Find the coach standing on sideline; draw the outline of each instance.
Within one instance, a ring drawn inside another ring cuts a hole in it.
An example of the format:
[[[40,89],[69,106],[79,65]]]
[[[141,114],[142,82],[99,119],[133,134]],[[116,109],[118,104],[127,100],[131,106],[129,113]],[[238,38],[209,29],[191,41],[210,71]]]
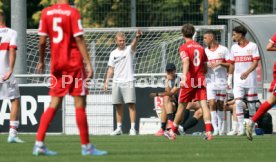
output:
[[[142,35],[142,33],[139,29],[136,33],[136,37],[132,41],[131,45],[126,46],[125,39],[126,39],[124,33],[120,32],[116,33],[115,40],[117,45],[116,49],[112,51],[109,58],[107,76],[104,85],[104,90],[107,91],[108,87],[109,77],[110,79],[114,73],[113,79],[112,92],[112,103],[116,106],[116,111],[117,129],[113,131],[110,135],[121,135],[122,133],[123,111],[124,113],[123,107],[123,103],[128,104],[130,118],[131,124],[131,128],[128,135],[136,135],[135,125],[136,115],[136,109],[135,107],[136,99],[134,81],[133,59],[136,52],[136,48],[139,40]]]

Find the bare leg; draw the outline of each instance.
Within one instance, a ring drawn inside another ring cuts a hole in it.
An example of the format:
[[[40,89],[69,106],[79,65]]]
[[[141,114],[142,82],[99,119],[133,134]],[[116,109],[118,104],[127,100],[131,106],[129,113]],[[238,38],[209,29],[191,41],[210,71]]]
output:
[[[123,104],[117,104],[115,105],[116,111],[116,117],[117,123],[122,123],[123,119]]]

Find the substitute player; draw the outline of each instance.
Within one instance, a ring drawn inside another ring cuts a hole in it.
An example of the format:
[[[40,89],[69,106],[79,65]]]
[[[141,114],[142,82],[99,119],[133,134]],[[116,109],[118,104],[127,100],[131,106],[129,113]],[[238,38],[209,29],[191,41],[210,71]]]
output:
[[[228,81],[230,84],[232,80],[233,68],[232,62],[230,59],[230,55],[229,51],[226,47],[219,44],[216,40],[216,35],[214,31],[209,30],[204,33],[204,42],[208,47],[204,49],[208,59],[208,71],[206,75],[207,93],[207,97],[209,104],[213,129],[214,129],[213,135],[223,134],[222,128],[224,116],[223,105],[226,98],[227,80],[227,72],[229,68]]]
[[[273,75],[273,79],[274,79],[271,83],[271,85],[269,91],[273,94],[262,104],[261,105],[256,113],[252,118],[252,119],[247,121],[246,124],[246,134],[248,139],[250,140],[254,139],[252,137],[252,133],[254,129],[255,124],[270,108],[276,104],[276,62],[274,62]],[[276,51],[276,34],[274,34],[274,35],[269,41],[267,45],[267,51]]]
[[[231,49],[231,53],[233,57],[234,63],[234,85],[233,92],[235,100],[236,108],[236,115],[238,120],[239,130],[238,135],[240,136],[244,135],[244,128],[243,121],[244,123],[243,103],[243,99],[246,99],[248,101],[249,116],[251,117],[255,114],[256,110],[255,102],[250,102],[251,101],[258,101],[257,91],[256,86],[257,88],[257,80],[256,67],[258,66],[258,62],[260,58],[258,48],[256,44],[247,40],[245,37],[248,31],[242,26],[238,26],[233,29],[233,40],[238,43],[232,45]]]
[[[164,135],[171,140],[175,140],[177,130],[180,123],[182,119],[184,110],[186,109],[188,102],[191,102],[194,98],[198,99],[202,108],[203,112],[203,116],[205,124],[206,134],[206,139],[211,141],[212,137],[212,127],[210,113],[207,103],[206,89],[204,84],[205,80],[205,64],[207,60],[203,47],[195,41],[192,38],[195,32],[194,26],[190,24],[185,24],[181,29],[185,42],[186,43],[180,46],[180,54],[181,60],[183,64],[183,71],[182,75],[181,84],[182,88],[180,89],[179,100],[179,104],[175,118],[170,130],[165,132]]]
[[[17,137],[17,130],[19,125],[18,116],[19,109],[20,105],[20,100],[19,102],[20,95],[18,86],[15,78],[13,75],[14,66],[16,58],[16,51],[17,47],[16,42],[17,36],[17,32],[5,26],[5,14],[2,12],[0,12],[0,100],[7,99],[11,101],[10,124],[9,135],[7,141],[10,143],[24,143],[21,139]]]
[[[161,136],[163,135],[166,128],[167,123],[169,123],[170,126],[174,119],[174,112],[175,112],[178,105],[178,98],[180,86],[181,77],[177,75],[176,70],[176,66],[172,63],[168,63],[166,66],[166,74],[167,72],[166,78],[167,76],[165,83],[165,92],[160,92],[152,93],[151,92],[150,97],[154,97],[158,96],[163,97],[163,108],[161,118],[161,127],[155,135],[157,136]]]
[[[79,130],[81,145],[81,155],[104,155],[108,152],[94,148],[96,147],[90,143],[89,139],[87,118],[86,113],[86,96],[88,92],[85,82],[86,78],[93,78],[93,70],[89,58],[83,35],[83,31],[79,12],[68,4],[68,0],[57,0],[57,4],[51,6],[44,9],[40,20],[39,33],[40,37],[39,46],[39,62],[36,69],[40,72],[44,71],[45,63],[45,58],[46,42],[47,36],[49,37],[51,49],[51,75],[56,81],[55,83],[53,78],[51,81],[51,87],[49,93],[51,96],[51,102],[48,108],[42,115],[36,137],[36,141],[33,150],[33,155],[55,155],[58,153],[47,149],[44,143],[45,135],[49,125],[54,117],[58,107],[62,101],[63,97],[68,93],[73,96],[75,104],[76,122]],[[84,63],[86,65],[87,75],[85,71]]]

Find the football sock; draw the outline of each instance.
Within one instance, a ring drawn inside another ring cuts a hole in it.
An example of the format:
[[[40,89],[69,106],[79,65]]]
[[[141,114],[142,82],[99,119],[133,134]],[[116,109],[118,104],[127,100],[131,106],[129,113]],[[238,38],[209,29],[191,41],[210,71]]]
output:
[[[88,127],[87,118],[85,110],[85,108],[77,108],[75,109],[76,115],[76,122],[79,130],[80,136],[81,144],[84,145],[89,143],[89,136]]]
[[[188,130],[188,129],[193,127],[194,126],[198,123],[198,119],[194,117],[193,117],[189,119],[185,122],[185,123],[183,127],[184,131]]]
[[[56,111],[56,109],[54,108],[49,107],[42,115],[40,121],[39,127],[37,132],[36,139],[37,141],[41,141],[43,142],[45,138],[45,135],[50,123],[53,119],[55,115]]]
[[[9,134],[10,137],[14,137],[17,136],[17,129],[19,125],[19,121],[10,121],[10,125]]]
[[[257,122],[260,118],[262,116],[273,106],[271,105],[266,101],[267,102],[265,102],[260,106],[258,110],[252,118],[253,123],[254,122]]]
[[[217,121],[218,123],[217,118],[217,112],[215,111],[211,111],[211,121],[214,131],[217,131],[218,130]]]

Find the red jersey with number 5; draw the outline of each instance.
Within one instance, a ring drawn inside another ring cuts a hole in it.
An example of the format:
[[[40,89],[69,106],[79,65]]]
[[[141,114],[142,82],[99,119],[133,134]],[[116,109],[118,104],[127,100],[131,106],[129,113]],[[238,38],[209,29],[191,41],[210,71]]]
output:
[[[39,30],[38,34],[42,36],[49,36],[50,40],[51,48],[51,72],[62,70],[73,71],[78,69],[83,68],[83,61],[82,56],[78,48],[74,37],[81,35],[83,35],[83,31],[81,23],[80,16],[79,12],[68,4],[56,4],[46,8],[42,11],[42,15],[40,21]]]
[[[189,69],[187,75],[187,81],[186,81],[188,88],[202,86],[204,85],[205,79],[204,65],[205,63],[208,59],[207,58],[203,47],[195,41],[192,40],[180,46],[180,55],[182,62],[183,62],[185,58],[189,58]]]

